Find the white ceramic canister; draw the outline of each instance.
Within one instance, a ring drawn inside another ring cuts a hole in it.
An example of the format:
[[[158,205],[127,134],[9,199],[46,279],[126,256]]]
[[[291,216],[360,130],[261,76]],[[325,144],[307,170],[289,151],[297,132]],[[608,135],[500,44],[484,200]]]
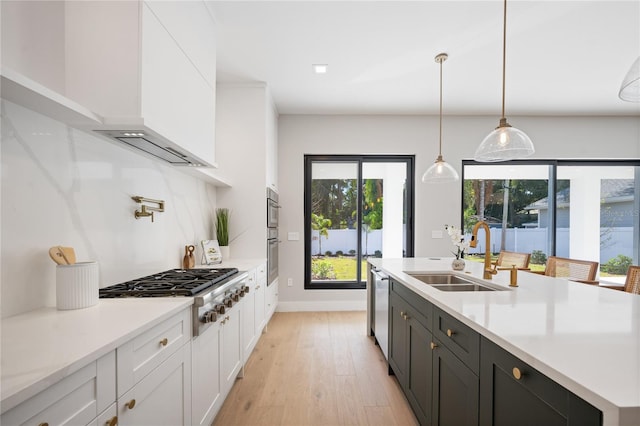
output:
[[[70,265],[56,265],[56,305],[58,310],[67,310],[85,308],[97,304],[99,293],[99,275],[98,262],[80,262]]]

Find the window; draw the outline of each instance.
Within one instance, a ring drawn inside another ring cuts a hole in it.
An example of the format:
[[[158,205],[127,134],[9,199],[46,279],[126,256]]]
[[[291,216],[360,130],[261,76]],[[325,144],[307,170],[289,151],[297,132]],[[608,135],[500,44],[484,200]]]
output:
[[[371,257],[413,257],[413,249],[414,161],[414,156],[324,156],[306,155],[305,163],[305,289],[343,289],[366,288],[366,258]]]
[[[532,253],[531,268],[543,270],[547,256],[553,255],[600,262],[600,281],[622,281],[629,265],[639,263],[640,225],[640,161],[602,161],[586,160],[528,161],[524,160],[497,164],[487,164],[463,161],[463,225],[467,233],[478,220],[485,220],[491,228],[492,254],[504,250]],[[472,253],[484,253],[486,249],[480,245]]]

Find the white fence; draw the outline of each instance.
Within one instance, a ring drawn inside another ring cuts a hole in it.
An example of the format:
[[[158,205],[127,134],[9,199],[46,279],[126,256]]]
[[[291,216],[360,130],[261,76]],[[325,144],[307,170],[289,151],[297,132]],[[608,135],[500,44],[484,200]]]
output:
[[[633,248],[633,227],[619,227],[617,228],[601,228],[600,262],[604,263],[622,253],[632,258]],[[506,232],[505,250],[530,253],[536,250],[546,251],[548,228],[509,228]],[[323,236],[321,242],[322,255],[328,251],[334,254],[339,250],[348,255],[350,250],[356,250],[357,242],[357,231],[352,229],[328,230],[329,238]],[[362,247],[366,254],[373,255],[377,250],[382,251],[382,230],[375,230],[362,235]],[[569,258],[569,228],[557,228],[556,255]],[[500,252],[500,243],[502,235],[502,228],[491,228],[491,251],[495,253]],[[478,246],[474,249],[470,249],[468,253],[485,253],[484,232],[480,229]],[[312,231],[312,255],[319,254],[319,244],[318,231]],[[470,234],[466,234],[466,239],[470,241]]]

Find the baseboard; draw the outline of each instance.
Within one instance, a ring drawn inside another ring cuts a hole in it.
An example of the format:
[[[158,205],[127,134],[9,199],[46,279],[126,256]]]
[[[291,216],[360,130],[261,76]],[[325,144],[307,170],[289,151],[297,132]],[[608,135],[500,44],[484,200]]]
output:
[[[275,312],[311,312],[334,311],[366,311],[367,305],[365,299],[360,301],[279,301]]]

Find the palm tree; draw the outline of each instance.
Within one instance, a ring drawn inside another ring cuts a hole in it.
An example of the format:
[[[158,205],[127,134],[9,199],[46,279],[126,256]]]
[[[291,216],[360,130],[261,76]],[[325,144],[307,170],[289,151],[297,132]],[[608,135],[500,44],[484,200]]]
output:
[[[328,238],[328,230],[330,226],[331,228],[332,222],[330,219],[326,219],[321,215],[317,215],[314,213],[312,213],[312,221],[311,225],[313,230],[319,230],[319,255],[322,255],[321,242],[322,236],[325,236],[325,238]]]

